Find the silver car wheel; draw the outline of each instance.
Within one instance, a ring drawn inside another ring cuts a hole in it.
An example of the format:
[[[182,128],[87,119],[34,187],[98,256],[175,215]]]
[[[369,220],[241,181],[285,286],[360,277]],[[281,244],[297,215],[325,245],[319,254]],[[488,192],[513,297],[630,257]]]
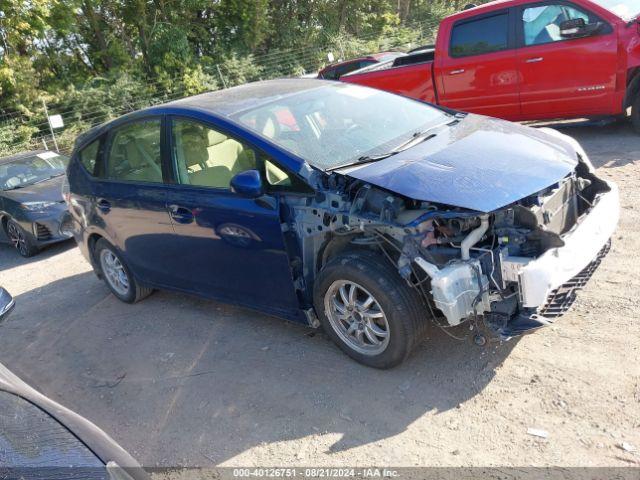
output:
[[[386,316],[378,302],[373,295],[360,285],[351,281],[339,280],[332,283],[325,295],[324,300],[325,311],[331,327],[346,344],[355,351],[362,354],[371,356],[380,354],[387,348],[390,338],[390,330]]]
[[[10,222],[7,227],[8,235],[9,238],[14,247],[23,255],[27,255],[28,249],[27,242],[24,234],[18,226],[12,222]]]
[[[109,285],[119,294],[123,296],[127,295],[129,291],[130,285],[129,279],[124,267],[116,255],[111,251],[107,249],[103,249],[100,253],[100,262],[102,271]]]

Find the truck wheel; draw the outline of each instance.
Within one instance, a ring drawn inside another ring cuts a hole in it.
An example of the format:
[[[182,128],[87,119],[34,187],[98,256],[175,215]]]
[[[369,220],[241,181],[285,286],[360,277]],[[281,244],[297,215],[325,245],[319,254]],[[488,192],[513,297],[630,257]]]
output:
[[[384,369],[396,366],[405,360],[414,348],[423,338],[428,319],[422,302],[417,292],[411,289],[385,258],[368,252],[353,252],[331,259],[317,276],[314,286],[314,305],[322,326],[335,343],[348,355],[357,361],[368,366]]]
[[[101,239],[96,242],[94,252],[94,257],[97,261],[102,272],[105,282],[113,294],[122,301],[128,303],[135,303],[150,295],[153,291],[153,289],[141,286],[134,278],[125,262],[116,250],[105,239]]]
[[[12,219],[9,219],[6,225],[6,232],[10,241],[18,253],[22,256],[26,258],[30,257],[36,254],[39,250],[32,238],[30,234],[25,231],[19,224]]]
[[[640,92],[637,94],[632,106],[631,117],[632,124],[634,129],[637,133],[640,133]]]

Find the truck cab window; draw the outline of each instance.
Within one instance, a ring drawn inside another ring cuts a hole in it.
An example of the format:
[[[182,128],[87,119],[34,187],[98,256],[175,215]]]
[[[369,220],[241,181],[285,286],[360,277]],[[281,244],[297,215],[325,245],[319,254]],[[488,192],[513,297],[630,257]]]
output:
[[[505,50],[509,48],[509,16],[507,12],[466,22],[455,25],[452,31],[451,38],[450,53],[452,57],[463,57],[490,53]]]

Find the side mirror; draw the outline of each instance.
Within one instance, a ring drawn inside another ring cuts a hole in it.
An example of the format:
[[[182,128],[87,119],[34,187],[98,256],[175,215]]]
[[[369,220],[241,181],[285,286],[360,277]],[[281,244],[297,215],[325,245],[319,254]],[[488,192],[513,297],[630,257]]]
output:
[[[9,314],[15,306],[15,302],[12,297],[4,288],[0,287],[0,321],[4,320]]]
[[[564,21],[560,24],[560,34],[562,38],[575,38],[592,36],[599,32],[603,24],[599,22],[587,24],[583,18],[578,18]]]
[[[231,180],[230,184],[233,192],[243,197],[250,198],[258,198],[264,194],[264,190],[262,180],[260,174],[257,170],[246,170],[248,171],[241,172],[235,175]]]

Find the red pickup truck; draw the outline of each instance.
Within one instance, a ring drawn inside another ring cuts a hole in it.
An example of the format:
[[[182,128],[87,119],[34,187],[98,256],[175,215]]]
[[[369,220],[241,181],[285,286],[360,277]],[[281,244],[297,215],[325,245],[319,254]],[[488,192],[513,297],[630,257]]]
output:
[[[518,121],[631,115],[635,128],[640,131],[640,0],[499,0],[446,17],[440,25],[435,46],[341,77],[342,81],[371,86],[455,109]]]

